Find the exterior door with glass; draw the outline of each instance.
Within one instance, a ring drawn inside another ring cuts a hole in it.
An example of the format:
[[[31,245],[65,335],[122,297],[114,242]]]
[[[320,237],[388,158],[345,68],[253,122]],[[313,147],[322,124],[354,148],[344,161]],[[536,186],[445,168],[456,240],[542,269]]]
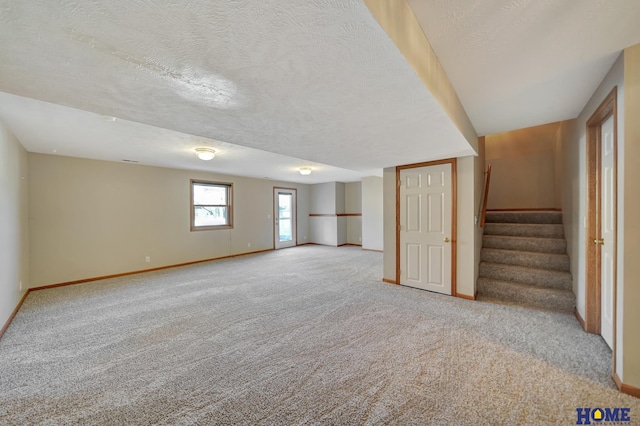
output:
[[[297,208],[296,197],[297,189],[274,188],[274,231],[275,249],[279,249],[296,246],[297,242],[296,229],[296,212]]]

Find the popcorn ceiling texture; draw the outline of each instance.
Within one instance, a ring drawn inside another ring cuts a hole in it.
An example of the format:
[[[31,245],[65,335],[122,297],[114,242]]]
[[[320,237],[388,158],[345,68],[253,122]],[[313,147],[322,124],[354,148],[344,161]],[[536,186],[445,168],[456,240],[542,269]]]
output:
[[[299,2],[182,0],[167,2],[36,0],[28,2],[0,2],[0,91],[51,102],[222,141],[355,170],[366,170],[459,154],[473,154],[472,149],[361,2],[320,0]]]
[[[33,99],[0,92],[0,117],[10,125],[12,131],[29,152],[51,154],[54,148],[58,155],[119,162],[123,159],[133,159],[145,165],[237,175],[259,178],[268,177],[273,180],[292,181],[310,184],[331,181],[349,182],[360,180],[365,174],[233,144],[213,140],[121,119],[110,121],[97,114]],[[194,147],[205,146],[215,149],[217,160],[208,162],[197,159],[194,153]],[[312,166],[314,172],[309,176],[302,176],[297,172],[300,166]]]

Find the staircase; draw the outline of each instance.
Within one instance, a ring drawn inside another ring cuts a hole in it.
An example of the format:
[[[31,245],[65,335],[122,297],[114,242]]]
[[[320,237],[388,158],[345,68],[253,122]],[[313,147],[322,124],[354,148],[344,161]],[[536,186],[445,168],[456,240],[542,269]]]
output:
[[[562,213],[555,211],[529,211],[523,212],[493,211],[486,214],[479,278],[477,282],[478,300],[572,313],[575,303],[575,297],[572,291],[572,278],[569,267],[569,258],[566,253],[566,243],[562,221]]]

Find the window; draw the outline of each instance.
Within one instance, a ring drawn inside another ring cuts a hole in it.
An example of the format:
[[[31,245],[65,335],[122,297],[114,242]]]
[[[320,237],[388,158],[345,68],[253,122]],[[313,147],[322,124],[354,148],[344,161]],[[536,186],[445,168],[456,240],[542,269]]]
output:
[[[233,228],[233,216],[232,205],[233,185],[230,183],[222,183],[216,182],[191,180],[191,231],[200,230],[224,229]]]

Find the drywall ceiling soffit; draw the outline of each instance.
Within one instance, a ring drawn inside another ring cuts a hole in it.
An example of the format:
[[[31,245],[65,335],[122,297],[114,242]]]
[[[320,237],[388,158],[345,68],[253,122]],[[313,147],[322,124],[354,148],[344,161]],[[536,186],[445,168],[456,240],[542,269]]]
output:
[[[34,0],[27,2],[4,2],[0,6],[0,91],[216,140],[360,172],[394,165],[475,153],[361,1],[314,0],[305,2],[180,0],[164,2]],[[111,149],[122,148],[115,142]]]
[[[382,174],[375,169],[363,173],[290,157],[138,123],[97,114],[72,108],[0,92],[0,118],[8,123],[11,130],[29,152],[120,162],[129,162],[137,164],[270,179],[276,181],[282,181],[311,184],[335,181],[346,182],[359,181],[365,176]],[[217,157],[210,161],[198,160],[195,151],[196,147],[214,148]],[[312,167],[311,176],[299,175],[299,167]]]
[[[640,42],[640,0],[605,1],[599,0],[566,1],[548,0],[488,0],[480,2],[470,2],[466,0],[408,0],[415,14],[441,62],[476,130],[482,135],[490,134],[573,118],[577,117],[623,49]]]

